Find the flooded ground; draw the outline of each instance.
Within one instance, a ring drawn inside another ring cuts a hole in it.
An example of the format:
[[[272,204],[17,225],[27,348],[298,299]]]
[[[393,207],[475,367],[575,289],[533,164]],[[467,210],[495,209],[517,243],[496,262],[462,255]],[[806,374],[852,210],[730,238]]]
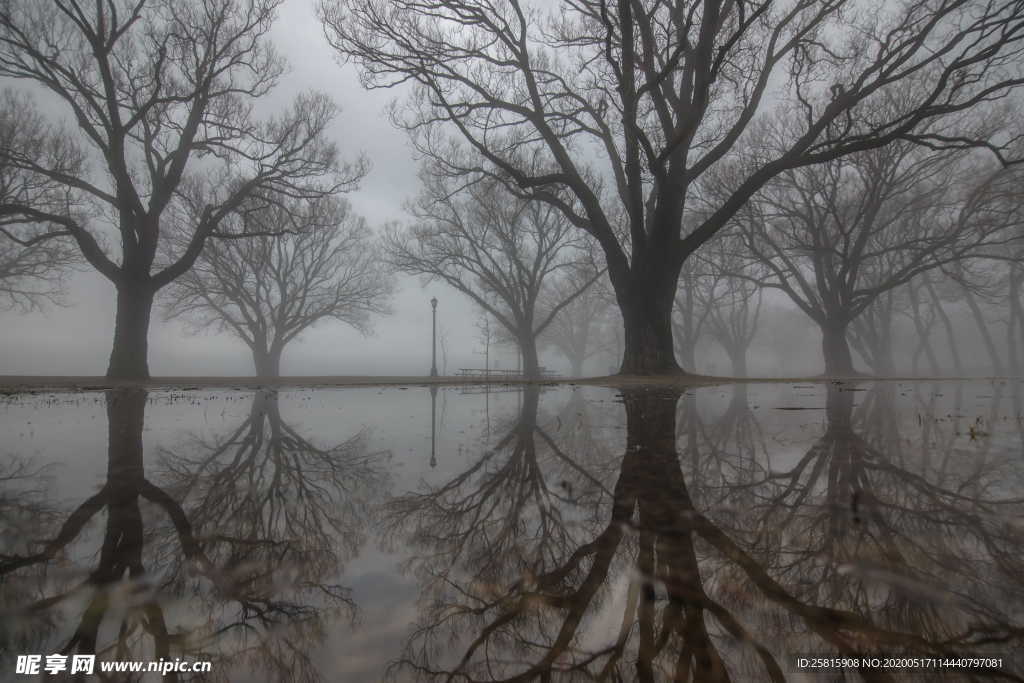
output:
[[[210,661],[210,674],[103,674],[107,680],[356,681],[629,681],[1024,680],[1024,383],[996,382],[757,384],[692,389],[555,387],[509,391],[446,387],[88,392],[10,395],[0,405],[0,679],[29,680],[15,674],[17,655],[96,654],[96,660]]]

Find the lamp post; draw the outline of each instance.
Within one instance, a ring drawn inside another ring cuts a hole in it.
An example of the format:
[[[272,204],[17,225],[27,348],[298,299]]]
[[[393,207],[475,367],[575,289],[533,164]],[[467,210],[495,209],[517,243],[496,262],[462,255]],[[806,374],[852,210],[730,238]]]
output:
[[[430,375],[432,377],[438,377],[436,362],[436,316],[437,300],[434,296],[430,301],[432,308],[432,363]]]

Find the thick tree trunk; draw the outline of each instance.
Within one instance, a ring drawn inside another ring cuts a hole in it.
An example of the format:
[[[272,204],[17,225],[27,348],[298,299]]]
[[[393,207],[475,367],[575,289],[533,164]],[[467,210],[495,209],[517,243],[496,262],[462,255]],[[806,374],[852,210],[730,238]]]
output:
[[[531,378],[536,378],[540,376],[538,352],[536,343],[536,339],[531,333],[525,333],[520,335],[519,342],[520,349],[522,356],[522,373],[524,377]]]
[[[674,299],[674,278],[670,286],[658,286],[660,279],[646,278],[632,283],[626,292],[617,291],[617,297],[623,317],[625,344],[620,373],[627,375],[674,375],[687,374],[677,362],[675,356],[671,318]]]
[[[124,282],[117,285],[117,297],[114,339],[107,374],[107,378],[130,379],[146,379],[150,378],[148,366],[148,333],[154,296],[152,289],[146,284],[134,282]]]
[[[823,353],[825,365],[825,375],[830,376],[852,376],[857,374],[853,365],[852,354],[847,338],[847,324],[827,323],[821,326]]]
[[[256,373],[258,378],[276,378],[280,377],[280,366],[282,350],[273,348],[269,350],[256,347],[252,349],[253,356]]]

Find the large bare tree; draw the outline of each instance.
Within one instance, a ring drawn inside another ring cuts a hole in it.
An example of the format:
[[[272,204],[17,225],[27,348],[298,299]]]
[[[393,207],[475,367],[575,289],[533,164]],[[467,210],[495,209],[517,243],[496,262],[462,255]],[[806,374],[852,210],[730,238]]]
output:
[[[307,203],[305,210],[291,203],[232,218],[237,221],[271,225],[302,215],[299,231],[281,236],[266,235],[240,240],[216,241],[208,244],[194,266],[172,285],[165,314],[169,317],[183,317],[198,328],[216,327],[239,338],[251,349],[258,377],[279,377],[281,356],[286,345],[315,324],[332,318],[367,333],[370,315],[386,313],[394,281],[380,259],[373,236],[364,219],[354,214],[346,201],[331,197]],[[249,229],[243,225],[238,230],[243,233]]]
[[[421,175],[424,185],[418,199],[408,208],[417,221],[410,230],[392,229],[387,239],[391,262],[404,272],[442,281],[465,295],[489,314],[515,339],[522,354],[524,375],[532,377],[539,374],[537,340],[559,313],[604,273],[597,269],[552,302],[549,297],[553,283],[590,259],[584,240],[562,214],[548,204],[514,197],[502,184],[485,177],[466,186],[427,167]]]
[[[108,377],[148,378],[147,335],[155,293],[189,270],[210,238],[244,236],[222,230],[222,221],[244,202],[278,204],[278,197],[317,197],[347,188],[365,172],[362,162],[342,167],[335,146],[324,139],[324,131],[337,108],[324,94],[302,93],[281,115],[260,119],[253,110],[278,82],[286,66],[266,38],[281,0],[198,0],[181,4],[164,0],[46,0],[11,0],[0,7],[0,76],[26,81],[45,95],[72,123],[67,129],[54,122],[36,127],[37,144],[20,150],[4,150],[4,163],[41,182],[57,183],[69,196],[68,205],[85,206],[88,210],[69,211],[67,206],[4,201],[0,214],[9,223],[19,218],[26,226],[52,225],[49,236],[73,239],[85,260],[117,289],[116,321]],[[161,246],[170,226],[184,223],[190,236],[182,250],[167,259]]]
[[[997,100],[1022,83],[1019,58],[1024,39],[1024,4],[965,0],[899,0],[871,13],[852,0],[616,0],[566,0],[542,7],[524,0],[320,0],[320,13],[335,50],[358,65],[366,87],[413,86],[404,106],[395,109],[395,121],[410,131],[419,151],[458,171],[489,171],[481,166],[459,168],[465,157],[450,154],[449,135],[480,153],[502,178],[525,196],[548,202],[601,245],[626,327],[622,373],[677,373],[670,320],[678,275],[686,260],[722,227],[763,184],[781,172],[906,139],[934,145],[997,145],[959,131],[939,138],[921,129],[928,121]],[[720,201],[683,229],[691,193],[708,171],[733,156],[739,141],[759,138],[759,123],[779,109],[795,113],[782,146],[753,156]],[[890,93],[900,94],[900,108],[879,117],[871,102]],[[538,167],[529,160],[541,149],[551,163]]]

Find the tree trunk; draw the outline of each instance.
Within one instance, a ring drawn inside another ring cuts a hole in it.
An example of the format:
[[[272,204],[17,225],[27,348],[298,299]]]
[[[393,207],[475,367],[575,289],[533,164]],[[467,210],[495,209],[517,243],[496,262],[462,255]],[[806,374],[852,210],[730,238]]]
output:
[[[532,333],[522,333],[519,338],[519,342],[522,358],[522,376],[529,378],[536,378],[540,376],[539,363],[536,340]]]
[[[732,375],[735,377],[747,377],[748,373],[747,366],[747,359],[746,348],[729,349],[728,352],[732,368]]]
[[[578,378],[583,376],[583,368],[584,362],[583,358],[578,356],[571,359],[571,367],[572,377]]]
[[[852,376],[857,374],[853,366],[852,355],[847,338],[847,325],[838,323],[826,323],[821,326],[823,351],[825,366],[825,375],[838,377],[847,376]]]
[[[154,296],[152,289],[146,284],[128,281],[117,284],[117,302],[113,345],[107,373],[107,378],[149,380],[148,357],[148,332]]]
[[[269,379],[280,377],[280,365],[282,349],[272,347],[268,350],[256,347],[252,350],[257,377]]]
[[[675,358],[671,318],[674,299],[674,286],[657,287],[660,280],[652,278],[631,283],[627,292],[620,292],[617,286],[617,298],[623,315],[625,344],[620,374],[631,375],[675,375],[688,374],[680,367]]]

